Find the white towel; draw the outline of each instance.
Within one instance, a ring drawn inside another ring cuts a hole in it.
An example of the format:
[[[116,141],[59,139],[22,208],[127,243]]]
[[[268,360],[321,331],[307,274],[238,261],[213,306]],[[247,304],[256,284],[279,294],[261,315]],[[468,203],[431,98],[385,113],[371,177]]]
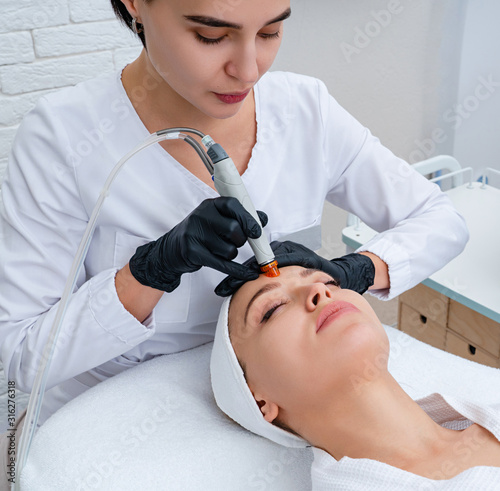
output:
[[[156,358],[99,384],[69,403],[47,420],[35,437],[28,462],[21,477],[22,489],[26,491],[110,490],[226,491],[243,490],[302,491],[311,489],[310,468],[312,460],[312,450],[284,448],[246,431],[223,415],[216,405],[210,388],[209,367],[211,343],[183,353]],[[419,398],[436,391],[480,402],[494,402],[500,392],[499,370],[483,366],[444,352],[420,342],[395,329],[386,327],[392,346],[389,369],[412,398]]]
[[[242,369],[233,348],[228,331],[228,316],[231,297],[227,297],[221,307],[217,325],[210,365],[212,388],[217,404],[222,411],[243,427],[254,433],[286,447],[299,448],[305,448],[311,446],[306,440],[280,428],[265,420],[248,386]]]

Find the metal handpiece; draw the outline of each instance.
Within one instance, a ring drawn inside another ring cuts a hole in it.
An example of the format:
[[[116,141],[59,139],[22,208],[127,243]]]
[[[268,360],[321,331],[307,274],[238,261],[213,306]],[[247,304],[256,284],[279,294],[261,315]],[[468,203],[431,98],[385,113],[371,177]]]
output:
[[[262,226],[259,217],[244,185],[241,177],[234,163],[221,146],[213,141],[213,140],[208,134],[201,140],[207,149],[207,153],[213,165],[213,178],[215,187],[221,196],[232,197],[236,198],[243,206],[254,218]],[[257,239],[248,239],[251,247],[262,272],[271,277],[276,277],[280,275],[277,261],[276,261],[265,232],[262,230],[261,236]]]
[[[243,206],[256,220],[260,224],[260,220],[241,178],[232,160],[228,157],[214,165],[214,183],[215,187],[221,196],[233,197],[239,200]],[[274,261],[274,254],[271,248],[265,232],[262,229],[262,235],[257,239],[248,239],[252,249],[260,266],[266,265]]]

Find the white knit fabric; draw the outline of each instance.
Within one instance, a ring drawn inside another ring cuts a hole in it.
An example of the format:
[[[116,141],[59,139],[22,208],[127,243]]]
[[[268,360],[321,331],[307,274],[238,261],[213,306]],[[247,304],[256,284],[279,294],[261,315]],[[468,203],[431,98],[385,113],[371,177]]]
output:
[[[312,491],[330,491],[334,490],[351,491],[383,491],[391,490],[406,491],[425,490],[454,491],[491,491],[500,490],[500,467],[479,466],[468,469],[452,478],[439,480],[429,479],[371,459],[354,459],[345,457],[337,461],[325,451],[313,447],[314,461],[311,469]],[[434,394],[416,401],[433,420],[444,427],[457,430],[465,429],[474,422],[484,427],[500,440],[500,403],[495,405],[478,405],[459,398]]]

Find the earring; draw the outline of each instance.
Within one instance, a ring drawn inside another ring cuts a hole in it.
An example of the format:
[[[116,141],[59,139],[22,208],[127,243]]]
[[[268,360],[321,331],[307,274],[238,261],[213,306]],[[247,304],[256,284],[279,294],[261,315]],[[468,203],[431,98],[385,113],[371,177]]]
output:
[[[132,29],[135,34],[139,34],[143,32],[143,25],[139,23],[138,23],[136,18],[133,18],[132,23]]]

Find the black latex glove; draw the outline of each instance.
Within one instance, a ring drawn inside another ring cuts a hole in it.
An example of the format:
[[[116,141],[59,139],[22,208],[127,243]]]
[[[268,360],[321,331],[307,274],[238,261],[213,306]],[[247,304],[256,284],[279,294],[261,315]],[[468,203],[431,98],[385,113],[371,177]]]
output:
[[[198,271],[202,266],[208,266],[245,282],[258,278],[258,272],[241,264],[231,261],[237,256],[238,250],[249,238],[259,238],[262,232],[261,227],[237,199],[228,197],[220,197],[205,200],[181,222],[159,239],[139,247],[129,262],[131,273],[141,284],[170,293],[180,285],[181,274]],[[262,225],[266,225],[268,220],[266,213],[258,212]]]
[[[342,288],[353,290],[361,294],[365,292],[374,282],[375,268],[371,259],[365,255],[354,253],[328,261],[304,246],[290,241],[281,242],[275,241],[270,244],[280,268],[295,265],[310,269],[317,269],[325,272],[337,280]],[[228,276],[216,287],[215,292],[218,296],[225,297],[231,295],[247,281]],[[261,272],[254,257],[243,264],[255,272]]]

